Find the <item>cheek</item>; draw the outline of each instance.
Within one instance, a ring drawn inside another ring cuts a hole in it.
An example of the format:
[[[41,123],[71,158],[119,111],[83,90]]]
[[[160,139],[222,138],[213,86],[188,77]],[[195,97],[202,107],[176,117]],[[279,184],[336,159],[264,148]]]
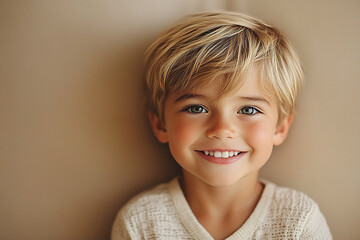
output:
[[[262,151],[265,155],[270,155],[273,147],[273,138],[274,132],[273,134],[274,129],[267,124],[265,124],[262,122],[253,122],[245,125],[246,132],[244,136],[245,141],[249,144],[252,149],[253,147],[253,151]]]
[[[194,142],[197,137],[199,133],[200,126],[195,122],[197,121],[192,121],[188,119],[179,118],[175,121],[171,121],[172,125],[168,127],[169,140],[169,144],[172,145],[176,144],[177,146],[189,145]]]

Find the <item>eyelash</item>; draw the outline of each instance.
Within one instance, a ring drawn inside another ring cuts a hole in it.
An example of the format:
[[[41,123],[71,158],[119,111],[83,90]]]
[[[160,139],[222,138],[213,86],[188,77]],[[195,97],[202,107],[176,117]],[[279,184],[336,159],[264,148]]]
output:
[[[237,113],[250,116],[253,115],[260,114],[258,113],[262,114],[262,110],[261,112],[258,108],[251,106],[245,106],[241,108]],[[186,111],[192,114],[208,113],[208,112],[204,106],[200,105],[190,105],[192,106],[188,106],[182,111]],[[201,111],[199,112],[195,112],[193,111],[195,107],[200,108],[201,108]],[[250,110],[251,108],[252,112],[252,113],[249,114],[242,111],[246,110]]]
[[[238,112],[239,113],[250,116],[253,115],[260,114],[258,113],[262,114],[262,113],[258,108],[251,106],[245,106],[241,108]],[[255,113],[247,114],[242,111],[245,109],[253,109],[251,110],[256,112]]]
[[[192,114],[193,114],[207,113],[208,112],[204,106],[200,105],[190,105],[192,106],[188,106],[182,111],[186,111]],[[194,112],[192,111],[194,107],[198,107],[202,109],[202,111],[200,112]],[[206,112],[203,112],[204,111]]]

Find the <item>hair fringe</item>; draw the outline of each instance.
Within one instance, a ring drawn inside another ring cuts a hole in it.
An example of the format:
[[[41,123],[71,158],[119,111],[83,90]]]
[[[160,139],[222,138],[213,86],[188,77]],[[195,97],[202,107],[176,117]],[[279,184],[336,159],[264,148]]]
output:
[[[146,96],[147,108],[156,114],[163,120],[163,107],[167,94],[171,91],[190,91],[195,88],[211,84],[220,76],[224,76],[219,94],[219,98],[224,95],[232,93],[240,88],[244,78],[255,63],[261,72],[261,84],[267,94],[274,96],[278,100],[279,117],[280,121],[295,110],[295,100],[303,80],[303,75],[298,57],[285,36],[277,29],[255,18],[242,14],[231,12],[208,12],[189,15],[182,19],[175,25],[167,30],[147,49],[145,57]]]

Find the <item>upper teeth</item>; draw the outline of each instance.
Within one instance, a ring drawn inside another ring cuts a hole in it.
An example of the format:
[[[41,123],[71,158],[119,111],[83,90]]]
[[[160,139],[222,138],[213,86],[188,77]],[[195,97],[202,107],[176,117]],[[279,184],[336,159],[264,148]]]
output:
[[[226,158],[235,156],[239,154],[239,152],[235,151],[222,151],[224,152],[216,151],[204,151],[205,155],[215,156],[213,157],[218,158]]]

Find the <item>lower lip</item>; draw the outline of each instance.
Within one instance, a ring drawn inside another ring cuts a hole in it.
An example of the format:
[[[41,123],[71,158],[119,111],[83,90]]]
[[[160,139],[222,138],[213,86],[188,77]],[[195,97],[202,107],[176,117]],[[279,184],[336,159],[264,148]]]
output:
[[[237,155],[232,157],[224,158],[215,158],[214,156],[206,155],[202,152],[200,151],[196,151],[202,158],[212,163],[219,164],[231,164],[237,161],[244,156],[247,152],[241,152]]]

